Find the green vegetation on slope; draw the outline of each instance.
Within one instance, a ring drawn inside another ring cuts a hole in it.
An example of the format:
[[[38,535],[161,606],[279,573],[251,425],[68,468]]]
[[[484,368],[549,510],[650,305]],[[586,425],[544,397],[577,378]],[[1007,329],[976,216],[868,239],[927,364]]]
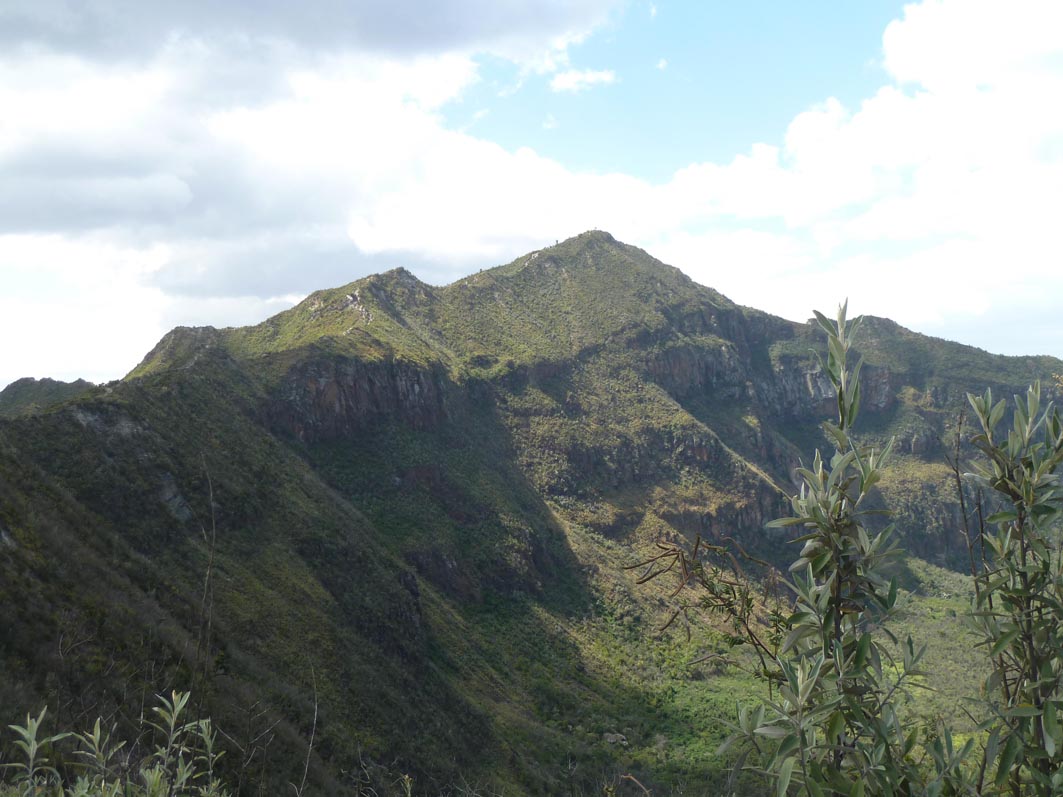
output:
[[[93,387],[92,383],[80,379],[73,382],[64,382],[46,378],[42,379],[24,378],[15,381],[0,391],[0,418],[12,418],[44,410],[82,394]]]
[[[112,711],[129,734],[146,694],[193,686],[211,716],[252,758],[233,782],[285,787],[304,760],[317,695],[320,712],[309,779],[324,793],[346,785],[363,764],[413,775],[418,793],[434,794],[462,779],[511,794],[593,793],[628,770],[663,793],[684,783],[689,793],[712,791],[723,770],[714,748],[736,697],[760,688],[742,669],[690,662],[726,647],[722,630],[702,616],[690,644],[679,626],[652,638],[670,612],[662,596],[624,569],[666,540],[734,537],[758,554],[780,561],[792,554],[763,524],[782,513],[797,453],[823,443],[819,422],[830,414],[805,327],[744,309],[639,251],[594,231],[444,287],[429,287],[401,269],[315,293],[292,309],[251,328],[174,330],[111,392],[90,392],[46,413],[0,423],[0,596],[12,610],[0,638],[0,721],[16,721],[46,702],[76,721]],[[856,348],[867,352],[871,390],[864,410],[874,436],[902,432],[906,452],[882,484],[884,500],[902,506],[902,531],[929,559],[951,562],[956,529],[938,459],[961,390],[951,343],[919,339],[885,322],[869,324]],[[1058,361],[1004,362],[966,352],[1007,385],[1031,368],[1063,373]],[[915,563],[913,587],[937,570]],[[927,509],[941,500],[947,508],[927,524]],[[937,612],[930,593],[912,605]],[[958,641],[945,608],[941,629]]]

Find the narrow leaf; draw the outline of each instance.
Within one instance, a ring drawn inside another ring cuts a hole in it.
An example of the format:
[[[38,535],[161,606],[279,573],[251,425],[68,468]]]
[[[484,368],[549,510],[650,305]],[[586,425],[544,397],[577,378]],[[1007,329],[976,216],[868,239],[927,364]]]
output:
[[[777,797],[785,797],[788,789],[792,774],[796,761],[796,757],[789,757],[783,763],[780,769],[779,778],[777,786]]]

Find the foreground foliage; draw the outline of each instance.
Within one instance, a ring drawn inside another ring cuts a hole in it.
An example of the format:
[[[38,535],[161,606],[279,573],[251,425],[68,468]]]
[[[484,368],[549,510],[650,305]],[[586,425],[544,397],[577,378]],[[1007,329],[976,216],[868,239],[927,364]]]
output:
[[[218,750],[218,736],[210,720],[186,720],[189,693],[173,692],[170,698],[160,697],[151,719],[144,719],[143,731],[154,739],[154,746],[141,752],[113,738],[113,730],[106,731],[98,718],[91,731],[79,733],[64,732],[47,736],[41,733],[48,709],[42,709],[37,717],[27,716],[25,724],[9,726],[16,736],[13,746],[17,758],[5,766],[9,783],[0,787],[0,797],[220,797],[227,797],[228,793],[216,774],[217,763],[224,753]],[[63,749],[63,742],[73,742],[73,749]]]
[[[1058,713],[1063,704],[1060,681],[1063,676],[1063,563],[1059,535],[1052,532],[1061,512],[1059,467],[1063,460],[1063,425],[1052,404],[1041,410],[1039,385],[1030,388],[1025,399],[1015,398],[1013,424],[1002,436],[998,431],[1007,409],[1004,401],[993,403],[991,391],[969,399],[982,430],[972,441],[985,457],[971,477],[983,490],[991,490],[1003,499],[1004,508],[986,519],[989,529],[983,532],[982,567],[975,577],[976,597],[973,621],[994,662],[984,686],[987,696],[994,695],[982,768],[996,761],[995,785],[1012,794],[1058,794],[1063,792],[1063,736]]]

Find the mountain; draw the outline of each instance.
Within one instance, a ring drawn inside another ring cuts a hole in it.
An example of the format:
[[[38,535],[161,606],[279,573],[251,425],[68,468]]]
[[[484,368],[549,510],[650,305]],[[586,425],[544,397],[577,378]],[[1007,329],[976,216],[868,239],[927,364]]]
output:
[[[812,352],[823,348],[815,329],[741,306],[604,232],[590,232],[439,288],[399,269],[320,292],[257,326],[236,329],[178,328],[167,335],[124,380],[0,421],[0,721],[7,723],[47,701],[62,722],[110,715],[125,733],[155,691],[193,687],[199,707],[229,733],[229,776],[245,791],[280,792],[300,778],[311,740],[309,782],[315,793],[341,793],[368,779],[413,773],[419,793],[436,794],[459,782],[514,794],[591,793],[626,770],[651,783],[710,792],[722,773],[714,748],[737,695],[755,687],[736,670],[692,662],[727,643],[710,622],[695,627],[691,643],[680,628],[655,633],[672,608],[662,584],[637,585],[633,566],[661,540],[734,538],[761,557],[786,562],[794,553],[763,524],[786,511],[791,469],[818,444],[833,401]],[[961,562],[960,525],[942,449],[970,390],[1018,391],[1039,377],[1056,393],[1063,362],[1046,357],[1008,358],[912,333],[885,319],[868,318],[857,346],[866,358],[863,428],[873,441],[896,435],[902,454],[881,489],[910,551],[940,565]],[[913,572],[947,583],[948,575],[919,562]]]
[[[15,381],[0,391],[0,418],[9,418],[40,411],[84,393],[94,385],[81,379],[71,382],[64,382],[47,378],[42,379],[24,378]]]

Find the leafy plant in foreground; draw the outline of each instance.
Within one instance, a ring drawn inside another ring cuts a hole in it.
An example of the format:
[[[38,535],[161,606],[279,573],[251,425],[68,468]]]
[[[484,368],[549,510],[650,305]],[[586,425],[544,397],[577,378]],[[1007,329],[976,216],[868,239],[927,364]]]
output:
[[[791,499],[792,515],[769,524],[775,527],[799,527],[800,554],[790,568],[792,600],[786,610],[758,603],[733,557],[731,570],[718,563],[720,547],[697,544],[689,554],[677,546],[665,546],[645,580],[674,569],[680,575],[678,591],[689,585],[700,587],[700,607],[729,617],[733,631],[731,645],[750,645],[760,662],[756,672],[769,682],[769,699],[760,705],[740,708],[733,733],[720,749],[737,752],[736,772],[748,768],[769,775],[777,794],[838,795],[946,795],[978,793],[980,772],[969,763],[975,742],[971,738],[959,747],[950,729],[908,722],[900,713],[901,701],[916,684],[925,650],[909,637],[900,642],[888,627],[901,610],[898,583],[889,570],[900,553],[893,540],[892,525],[876,533],[867,530],[868,499],[890,457],[892,442],[880,450],[859,444],[852,432],[859,414],[861,362],[850,365],[850,345],[861,320],[848,321],[843,305],[834,322],[817,312],[816,320],[827,337],[827,357],[819,362],[836,394],[837,421],[823,425],[835,449],[828,459],[817,451],[810,466],[797,469],[801,490]]]
[[[10,726],[16,735],[14,747],[20,754],[20,760],[4,765],[12,774],[10,784],[0,784],[0,797],[224,797],[228,794],[216,773],[217,762],[224,754],[218,750],[217,735],[209,719],[187,721],[184,716],[190,694],[174,691],[169,699],[160,696],[159,705],[153,708],[155,719],[147,723],[160,740],[152,751],[139,762],[124,750],[126,743],[112,739],[114,733],[103,730],[101,720],[97,719],[92,730],[78,734],[66,732],[42,738],[40,730],[47,712],[44,708],[36,718],[28,716],[25,726]],[[62,776],[57,743],[69,738],[76,740],[77,748],[72,752],[79,760],[68,762],[65,769],[81,772],[72,780]]]
[[[859,444],[851,435],[860,408],[860,362],[851,368],[848,353],[860,319],[848,322],[844,305],[833,322],[818,312],[815,317],[827,336],[828,354],[821,366],[831,382],[837,398],[837,422],[823,424],[836,449],[828,461],[817,451],[810,467],[798,469],[801,491],[791,499],[793,515],[768,524],[775,527],[800,526],[801,554],[791,566],[794,610],[780,622],[783,639],[772,676],[778,684],[778,695],[760,707],[740,709],[736,730],[723,747],[740,746],[740,766],[749,755],[775,782],[778,795],[786,794],[792,786],[813,797],[828,794],[953,794],[965,791],[968,772],[961,766],[974,742],[957,751],[948,728],[939,733],[925,726],[907,727],[898,711],[899,699],[913,683],[926,647],[917,647],[910,636],[900,644],[887,625],[899,612],[897,579],[888,577],[888,568],[898,554],[891,525],[874,535],[865,527],[866,503],[890,455],[892,441],[880,451]]]
[[[52,750],[55,743],[69,736],[68,732],[40,738],[40,730],[48,709],[44,707],[36,718],[27,715],[25,726],[11,726],[17,737],[13,746],[22,753],[23,761],[4,765],[14,772],[14,780],[22,786],[22,791],[29,794],[35,794],[51,781],[59,777],[58,771],[51,765]]]
[[[1063,562],[1059,535],[1052,530],[1061,513],[1061,485],[1057,470],[1063,461],[1063,424],[1051,402],[1042,410],[1039,384],[1029,387],[1025,399],[1015,396],[1012,426],[1002,435],[998,432],[1007,410],[1005,401],[993,402],[991,391],[968,397],[982,431],[971,440],[985,458],[968,477],[984,490],[991,491],[1004,500],[1004,509],[985,519],[991,530],[981,529],[986,551],[981,572],[976,573],[973,621],[994,664],[984,684],[992,715],[986,726],[985,762],[996,765],[994,785],[1012,796],[1063,794],[1063,734],[1058,713],[1063,706]]]
[[[860,363],[850,369],[847,356],[859,320],[847,322],[845,305],[834,322],[815,314],[828,342],[827,360],[821,364],[837,395],[837,422],[823,425],[836,447],[828,462],[817,451],[811,467],[798,469],[801,491],[791,499],[793,515],[770,523],[774,527],[799,526],[803,548],[791,567],[793,604],[789,615],[760,610],[759,620],[771,628],[764,638],[756,630],[756,601],[728,599],[738,588],[701,557],[669,549],[655,560],[672,558],[672,565],[646,574],[649,579],[679,564],[680,588],[693,583],[704,587],[703,607],[730,615],[740,643],[752,643],[772,690],[764,705],[740,708],[735,732],[722,747],[739,749],[737,768],[754,768],[770,776],[779,796],[795,790],[806,795],[1002,795],[1043,797],[1063,793],[1063,557],[1063,539],[1056,524],[1063,512],[1063,492],[1057,472],[1063,461],[1063,424],[1051,403],[1042,409],[1039,384],[1029,387],[1025,399],[1015,396],[1011,429],[998,433],[1007,412],[1006,402],[993,402],[991,391],[968,398],[982,430],[970,441],[983,457],[966,478],[1002,502],[1004,509],[986,518],[980,528],[981,567],[975,565],[971,544],[975,597],[971,619],[991,662],[982,695],[970,700],[983,703],[985,719],[961,747],[951,729],[907,721],[899,714],[899,699],[912,685],[925,650],[909,637],[900,644],[887,625],[899,611],[897,580],[887,577],[889,561],[897,555],[890,526],[872,537],[865,526],[865,503],[888,458],[892,442],[879,452],[855,442],[851,433],[860,408]]]

